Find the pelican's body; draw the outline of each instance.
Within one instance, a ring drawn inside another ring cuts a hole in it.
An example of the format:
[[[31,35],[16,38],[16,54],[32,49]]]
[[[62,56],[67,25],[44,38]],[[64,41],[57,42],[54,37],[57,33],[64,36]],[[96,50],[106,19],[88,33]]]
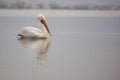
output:
[[[40,22],[42,29],[38,28],[40,29],[33,27],[23,27],[21,31],[18,35],[20,38],[37,38],[35,39],[42,38],[47,38],[49,32],[50,36],[51,34],[45,21],[45,17],[42,15],[38,15],[38,21]]]

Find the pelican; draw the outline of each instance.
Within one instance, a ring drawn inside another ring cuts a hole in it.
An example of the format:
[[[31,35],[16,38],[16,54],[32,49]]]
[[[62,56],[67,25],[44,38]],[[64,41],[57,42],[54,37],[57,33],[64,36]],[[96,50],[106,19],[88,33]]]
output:
[[[38,18],[38,21],[40,24],[42,28],[43,29],[38,28],[40,29],[33,27],[23,27],[21,31],[17,36],[20,38],[28,38],[39,39],[43,38],[41,39],[45,39],[50,35],[51,37],[51,33],[45,21],[45,19],[44,15],[40,14],[39,13],[37,20]]]

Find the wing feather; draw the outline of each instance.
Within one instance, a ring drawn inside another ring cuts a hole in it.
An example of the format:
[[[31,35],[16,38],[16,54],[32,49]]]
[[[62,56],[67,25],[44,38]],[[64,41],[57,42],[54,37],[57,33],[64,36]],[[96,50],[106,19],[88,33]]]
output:
[[[28,37],[39,37],[43,35],[41,33],[43,32],[41,30],[34,27],[23,27],[21,33],[23,36]]]

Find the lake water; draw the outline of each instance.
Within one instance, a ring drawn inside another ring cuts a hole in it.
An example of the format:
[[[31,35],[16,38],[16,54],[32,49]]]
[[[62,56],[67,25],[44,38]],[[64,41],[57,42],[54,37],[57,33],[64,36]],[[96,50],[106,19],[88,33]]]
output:
[[[117,16],[113,14],[110,14],[113,16],[105,16],[102,13],[102,17],[96,14],[101,14],[93,11],[93,15],[94,14],[98,16],[91,15],[93,16],[82,16],[78,15],[66,16],[67,14],[67,13],[63,13],[66,14],[66,15],[62,16],[58,16],[55,12],[57,11],[54,11],[50,12],[51,11],[45,13],[47,15],[46,20],[47,23],[52,33],[52,37],[51,38],[50,36],[48,40],[31,40],[25,39],[21,40],[17,40],[16,36],[22,27],[27,26],[34,26],[39,27],[39,23],[37,21],[37,17],[31,15],[27,16],[21,14],[25,13],[21,10],[18,12],[22,12],[17,17],[17,13],[10,13],[13,11],[9,11],[5,10],[5,15],[1,14],[0,19],[0,80],[119,80],[120,78],[120,15]],[[82,13],[84,13],[88,15],[89,13],[83,11]],[[59,11],[61,15],[63,15],[62,11]],[[8,13],[13,14],[11,15],[7,15]],[[72,14],[75,11],[71,11]],[[109,13],[107,11],[103,13]],[[49,12],[51,13],[49,16]],[[54,16],[52,13],[56,15]],[[29,12],[25,11],[30,14]]]

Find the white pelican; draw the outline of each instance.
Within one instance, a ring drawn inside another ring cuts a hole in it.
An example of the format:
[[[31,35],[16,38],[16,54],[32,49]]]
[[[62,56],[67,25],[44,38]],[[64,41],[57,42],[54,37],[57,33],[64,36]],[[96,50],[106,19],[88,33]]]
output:
[[[38,16],[38,20],[42,28],[43,29],[39,29],[34,27],[23,27],[21,31],[18,35],[19,38],[31,38],[36,39],[45,38],[49,37],[47,36],[52,34],[51,33],[45,21],[45,19],[44,15],[39,14]]]

